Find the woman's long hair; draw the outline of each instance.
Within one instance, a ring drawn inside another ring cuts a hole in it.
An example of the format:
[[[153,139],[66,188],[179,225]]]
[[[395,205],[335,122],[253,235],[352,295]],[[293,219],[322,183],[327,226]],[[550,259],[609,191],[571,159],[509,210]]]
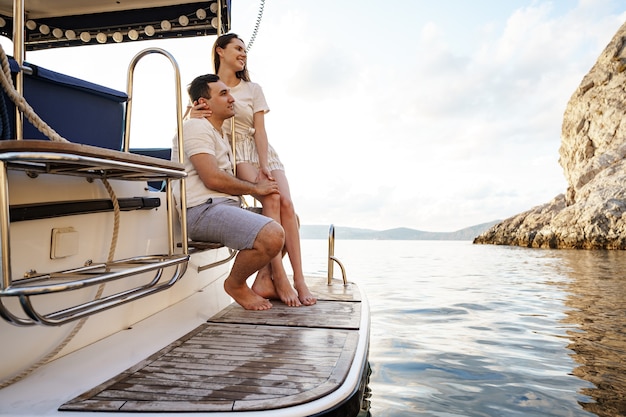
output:
[[[234,39],[238,39],[242,41],[237,34],[232,33],[228,33],[218,37],[214,44],[213,49],[213,58],[214,68],[215,74],[218,74],[220,65],[220,57],[217,52],[217,47],[225,49],[228,44]],[[242,71],[236,71],[236,77],[245,81],[250,81],[250,79],[247,67],[247,60]]]

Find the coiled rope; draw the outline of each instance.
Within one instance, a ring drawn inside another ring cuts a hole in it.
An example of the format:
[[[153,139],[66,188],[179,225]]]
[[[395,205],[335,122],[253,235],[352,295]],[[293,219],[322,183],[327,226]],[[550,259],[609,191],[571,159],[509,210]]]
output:
[[[52,141],[63,142],[70,142],[62,137],[36,114],[34,110],[26,101],[24,97],[19,94],[15,88],[12,80],[10,67],[7,55],[0,44],[0,58],[2,62],[2,76],[0,76],[0,83],[7,95],[37,129]],[[0,389],[4,388],[22,379],[41,366],[47,363],[59,353],[75,336],[81,329],[89,317],[83,317],[69,334],[55,348],[34,364],[12,377],[4,380],[0,382]],[[106,178],[100,178],[105,187],[112,201],[114,210],[114,223],[113,232],[108,257],[108,263],[113,261],[119,233],[120,213],[119,202],[113,189]],[[94,299],[100,298],[105,288],[105,284],[100,284],[95,295]]]

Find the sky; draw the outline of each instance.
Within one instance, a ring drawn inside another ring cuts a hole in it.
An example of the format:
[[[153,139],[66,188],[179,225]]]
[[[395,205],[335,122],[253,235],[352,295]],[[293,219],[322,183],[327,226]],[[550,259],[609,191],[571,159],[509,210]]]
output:
[[[249,52],[248,65],[252,79],[262,86],[271,110],[266,116],[267,135],[284,163],[294,202],[302,224],[368,228],[378,230],[405,227],[427,231],[448,232],[487,222],[504,219],[547,202],[566,190],[567,184],[558,161],[562,118],[569,99],[620,26],[626,21],[626,3],[621,0],[440,0],[400,0],[389,3],[371,0],[266,0],[257,34]],[[158,46],[172,53],[180,67],[183,88],[197,75],[213,72],[210,53],[214,36],[190,39],[140,42],[122,45],[100,45],[29,53],[25,59],[40,66],[125,91],[128,64],[135,54],[147,47]],[[141,60],[135,73],[131,147],[170,146],[176,126],[173,71],[168,61],[156,54]],[[247,41],[253,36],[260,0],[232,0],[232,31]]]

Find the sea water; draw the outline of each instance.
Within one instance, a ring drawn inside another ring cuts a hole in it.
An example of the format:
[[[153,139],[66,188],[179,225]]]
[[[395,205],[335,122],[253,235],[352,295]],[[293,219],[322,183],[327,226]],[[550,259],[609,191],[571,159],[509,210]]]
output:
[[[474,244],[468,241],[374,241],[342,240],[337,236],[333,253],[345,267],[348,279],[357,282],[368,298],[371,310],[371,417],[435,416],[624,416],[626,410],[626,251],[606,251],[549,250]],[[325,275],[328,267],[328,242],[324,240],[302,240],[304,270],[307,275]],[[340,269],[335,266],[335,277],[340,277]]]

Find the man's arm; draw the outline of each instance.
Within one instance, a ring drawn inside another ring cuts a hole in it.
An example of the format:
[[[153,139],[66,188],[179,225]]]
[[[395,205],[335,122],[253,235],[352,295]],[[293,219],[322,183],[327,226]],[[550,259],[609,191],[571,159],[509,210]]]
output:
[[[256,183],[241,180],[218,168],[217,160],[214,155],[206,153],[199,153],[190,157],[190,160],[197,172],[200,178],[206,187],[212,190],[234,195],[267,195],[279,192],[278,184],[274,181],[271,181],[266,178],[262,178]]]

